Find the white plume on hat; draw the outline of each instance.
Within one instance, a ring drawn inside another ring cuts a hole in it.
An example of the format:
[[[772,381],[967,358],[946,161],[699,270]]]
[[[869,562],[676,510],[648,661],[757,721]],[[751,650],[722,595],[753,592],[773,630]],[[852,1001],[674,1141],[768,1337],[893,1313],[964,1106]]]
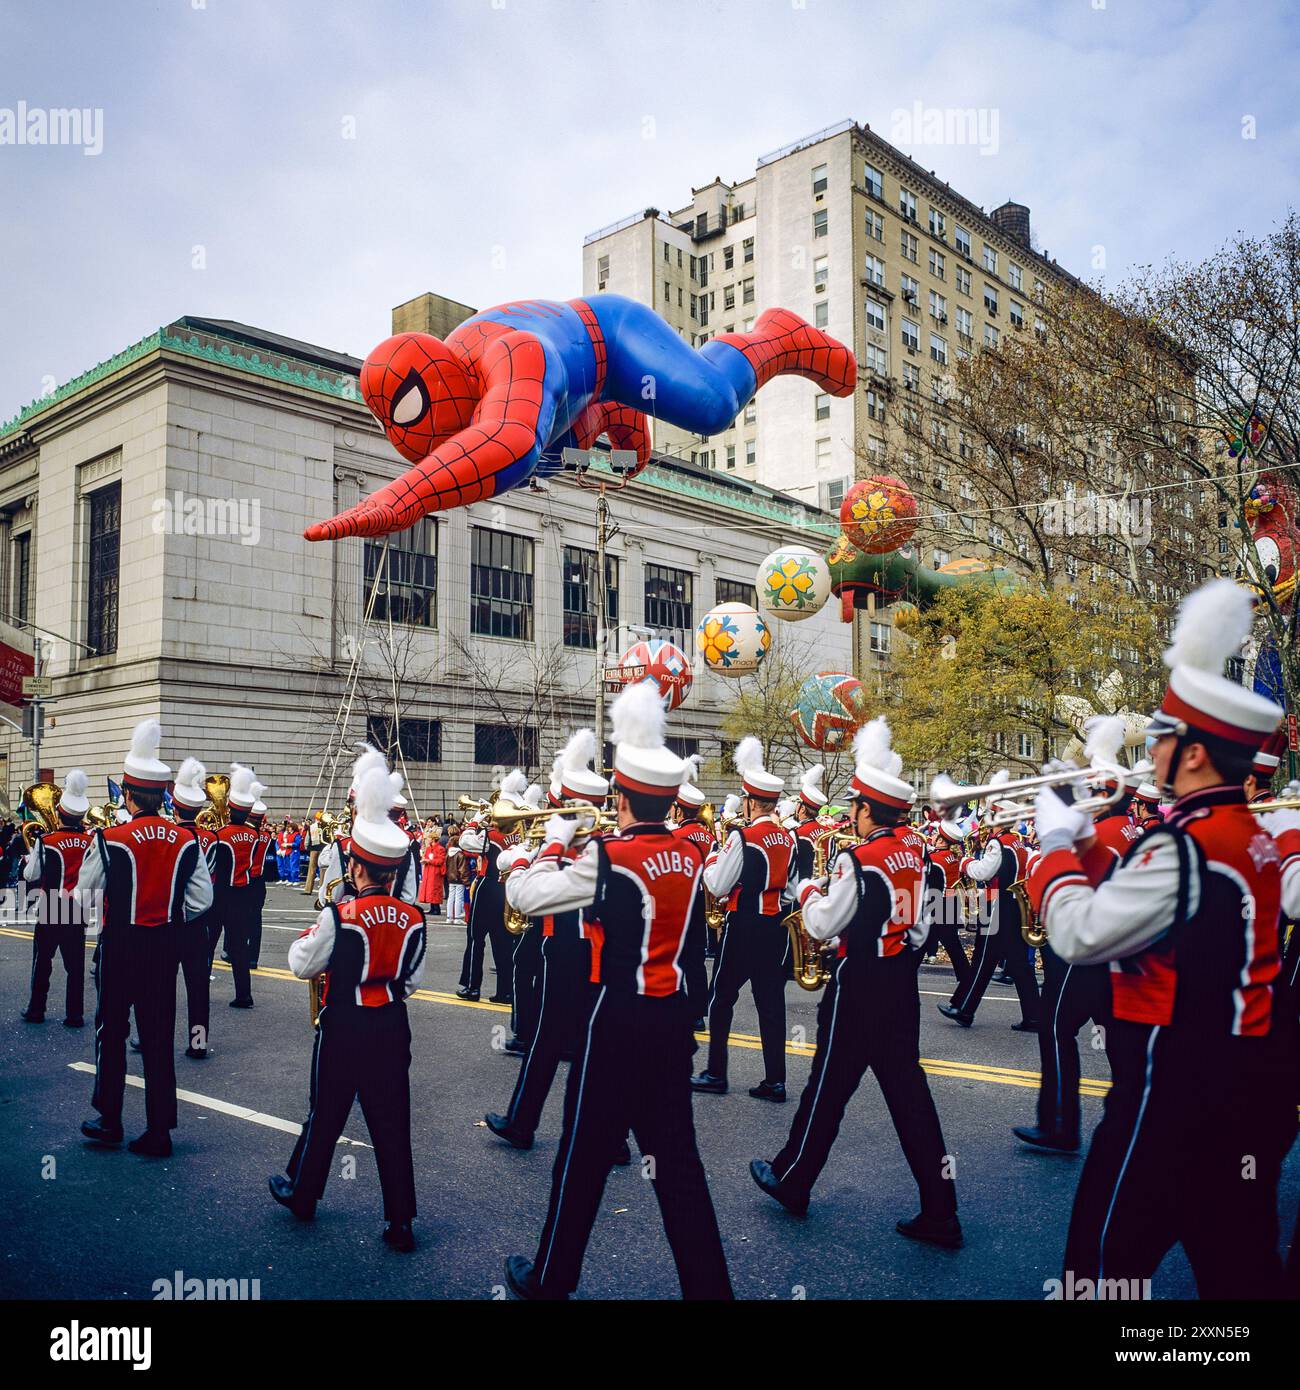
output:
[[[186,757],[176,775],[172,793],[174,800],[187,807],[200,807],[209,799],[204,784],[206,776],[206,769],[200,761],[192,757]]]
[[[142,762],[157,761],[162,738],[162,729],[159,721],[150,719],[138,722],[133,730],[129,754],[131,758]]]
[[[500,788],[500,794],[502,798],[520,802],[528,786],[528,780],[526,774],[519,768],[515,768],[503,778]]]
[[[1221,676],[1228,659],[1239,654],[1251,627],[1253,603],[1248,591],[1233,581],[1220,578],[1209,582],[1185,598],[1181,603],[1170,647],[1162,654],[1167,667],[1189,667]]]
[[[585,727],[577,730],[569,739],[559,755],[561,767],[565,770],[580,769],[587,769],[596,757],[596,737],[593,729]]]
[[[540,809],[542,805],[544,794],[540,783],[531,783],[527,788],[523,797],[523,804],[530,809]]]
[[[70,769],[64,778],[62,793],[58,805],[59,809],[71,817],[78,817],[84,814],[90,804],[85,794],[88,786],[87,774],[81,769]]]
[[[764,771],[762,745],[756,736],[750,735],[742,738],[734,749],[733,762],[737,771],[743,776],[752,771]]]
[[[134,785],[137,789],[156,790],[163,789],[172,777],[171,769],[158,758],[162,737],[162,727],[157,719],[146,719],[136,724],[133,730],[130,749],[123,763],[124,780],[128,787]]]
[[[395,801],[401,790],[402,780],[400,773],[389,772],[383,754],[378,754],[378,763],[368,759],[356,779],[355,811],[358,819],[373,822],[386,821]]]
[[[682,783],[698,783],[699,775],[700,755],[697,753],[688,755],[683,759],[684,769]]]
[[[638,748],[654,748],[663,745],[666,724],[666,710],[656,687],[645,681],[624,687],[611,706],[612,742]]]
[[[732,818],[739,814],[741,807],[741,797],[737,794],[733,793],[727,795],[724,801],[722,814],[724,818]]]
[[[807,806],[820,808],[825,805],[828,799],[822,787],[825,767],[821,764],[816,764],[806,769],[802,774],[799,794]]]
[[[855,764],[859,767],[871,768],[897,778],[902,769],[903,761],[901,755],[892,749],[892,734],[885,716],[878,716],[860,728],[854,736],[853,749]]]
[[[683,771],[677,797],[678,802],[688,808],[703,807],[706,797],[696,784],[699,776],[700,755],[697,753],[689,755],[683,759]]]
[[[1125,720],[1119,715],[1096,715],[1085,721],[1084,730],[1087,736],[1084,751],[1085,758],[1089,760],[1099,759],[1109,764],[1116,761],[1125,736]]]
[[[238,763],[232,763],[230,777],[229,800],[230,804],[244,809],[251,809],[261,797],[266,788],[265,784],[258,782],[253,769]]]

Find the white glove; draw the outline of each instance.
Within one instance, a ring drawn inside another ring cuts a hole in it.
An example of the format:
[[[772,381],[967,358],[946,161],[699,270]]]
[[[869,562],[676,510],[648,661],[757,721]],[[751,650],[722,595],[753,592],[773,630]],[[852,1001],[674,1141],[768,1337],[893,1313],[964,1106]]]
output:
[[[1300,829],[1300,810],[1280,810],[1259,815],[1257,818],[1270,835],[1276,838],[1286,831]]]
[[[567,847],[572,843],[577,831],[576,817],[565,817],[553,815],[546,822],[544,844],[558,844]]]
[[[518,846],[506,851],[500,856],[498,865],[499,873],[507,873],[525,866],[530,863],[533,856],[533,850],[526,846]]]
[[[1078,840],[1089,837],[1092,832],[1092,823],[1089,815],[1064,802],[1051,787],[1041,787],[1036,797],[1034,825],[1041,851],[1045,855],[1055,850],[1069,848]]]

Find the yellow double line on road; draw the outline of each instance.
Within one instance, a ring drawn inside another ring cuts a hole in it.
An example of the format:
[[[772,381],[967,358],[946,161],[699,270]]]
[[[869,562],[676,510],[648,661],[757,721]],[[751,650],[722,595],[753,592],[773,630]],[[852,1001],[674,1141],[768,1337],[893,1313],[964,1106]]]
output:
[[[1039,1072],[955,1060],[921,1058],[921,1065],[929,1075],[1037,1090],[1040,1082]],[[455,993],[418,988],[409,998],[420,1002],[506,1014],[510,1012],[509,1005],[461,999]],[[1080,1094],[1093,1097],[1103,1097],[1110,1090],[1110,1081],[1084,1077],[1080,1085]],[[255,977],[285,980],[301,986],[305,984],[285,968],[260,967],[252,973]],[[749,1050],[761,1050],[761,1040],[757,1036],[733,1032],[728,1039],[731,1047]],[[814,1044],[786,1041],[785,1050],[788,1055],[812,1058],[815,1051]],[[32,932],[0,926],[0,934],[30,941]],[[217,960],[214,967],[229,973],[230,966]],[[707,1042],[708,1033],[697,1033],[697,1039]]]

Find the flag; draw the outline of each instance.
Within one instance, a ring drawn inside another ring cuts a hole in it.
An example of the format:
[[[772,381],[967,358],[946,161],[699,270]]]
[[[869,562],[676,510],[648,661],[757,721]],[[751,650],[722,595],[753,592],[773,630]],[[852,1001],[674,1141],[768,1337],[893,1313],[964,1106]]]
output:
[[[115,805],[121,804],[123,798],[123,794],[120,785],[114,782],[112,778],[107,778],[107,784],[109,801]]]

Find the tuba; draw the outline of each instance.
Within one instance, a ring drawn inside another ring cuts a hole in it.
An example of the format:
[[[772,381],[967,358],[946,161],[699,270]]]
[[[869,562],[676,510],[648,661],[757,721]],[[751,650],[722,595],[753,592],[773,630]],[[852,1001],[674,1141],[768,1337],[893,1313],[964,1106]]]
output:
[[[59,824],[57,807],[61,794],[60,788],[55,783],[37,783],[25,788],[20,802],[32,818],[24,822],[21,829],[23,840],[28,852],[32,849],[39,834],[57,829]]]
[[[811,992],[821,989],[829,982],[832,971],[833,950],[825,943],[815,940],[804,930],[802,908],[797,908],[786,916],[784,923],[790,936],[794,978],[799,987]],[[854,835],[828,831],[813,842],[813,879],[820,879],[826,875],[830,861],[840,849],[860,843]]]
[[[229,802],[230,778],[224,774],[209,774],[203,784],[212,805],[198,813],[195,824],[215,831],[219,830],[228,824],[230,819]]]
[[[106,803],[97,806],[92,804],[88,809],[84,818],[86,825],[92,829],[105,829],[114,823],[114,809],[111,803]]]

